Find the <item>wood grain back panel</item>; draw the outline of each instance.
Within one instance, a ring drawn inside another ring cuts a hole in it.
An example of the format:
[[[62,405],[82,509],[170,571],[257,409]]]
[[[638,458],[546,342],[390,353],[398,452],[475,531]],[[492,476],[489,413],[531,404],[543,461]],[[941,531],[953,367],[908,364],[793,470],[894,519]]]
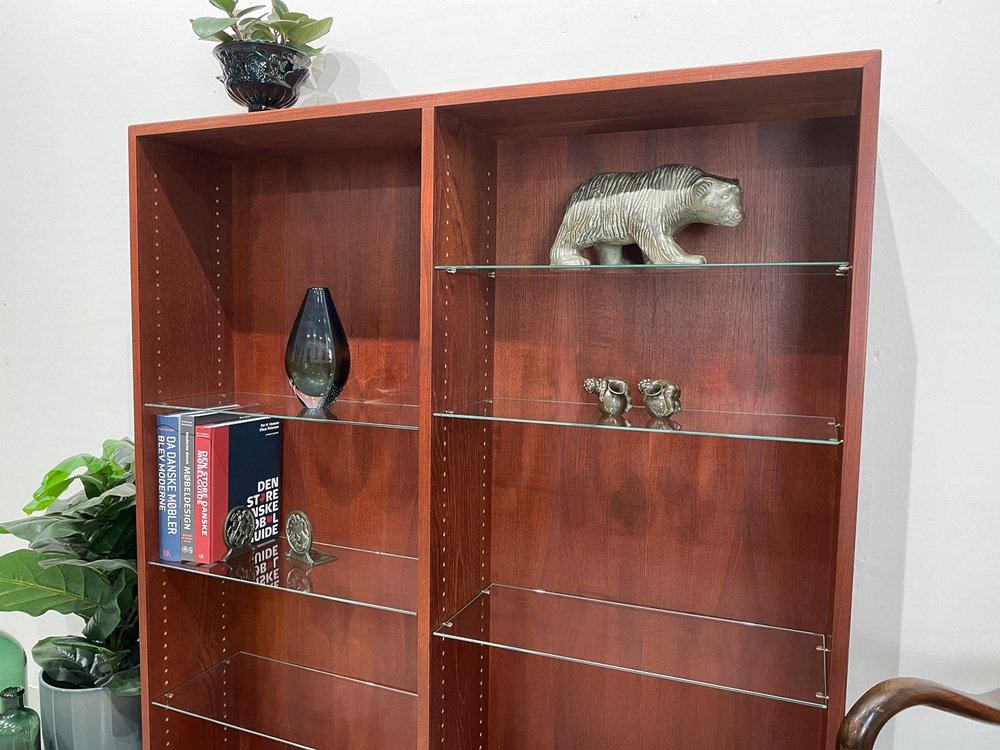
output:
[[[284,349],[307,287],[329,287],[349,340],[352,372],[342,395],[344,399],[416,404],[419,320],[419,152],[414,149],[388,149],[384,151],[355,151],[319,156],[236,162],[234,209],[233,272],[238,281],[232,311],[236,386],[245,392],[290,394],[284,370]]]
[[[302,510],[310,517],[317,542],[410,556],[417,555],[417,435],[415,431],[393,430],[312,422],[286,421],[283,425],[283,511]]]
[[[799,750],[822,747],[822,734],[826,713],[818,709],[568,663],[511,652],[495,651],[492,656],[490,676],[490,750],[605,750],[612,748],[635,750],[695,749],[701,750]]]
[[[840,411],[840,372],[843,355],[843,310],[846,282],[829,271],[822,275],[791,275],[772,269],[734,271],[698,270],[658,274],[612,275],[592,271],[497,278],[495,359],[493,397],[584,402],[594,398],[581,389],[585,377],[613,376],[629,381],[637,408],[643,404],[635,386],[642,378],[664,378],[681,386],[684,408],[746,412],[835,416]],[[463,276],[455,284],[476,282]]]
[[[836,446],[790,444],[661,434],[635,434],[586,429],[502,424],[495,427],[492,508],[492,550],[493,580],[506,584],[823,633],[830,631],[831,552],[837,522],[835,490],[840,451]]]
[[[710,173],[739,180],[743,189],[746,218],[737,228],[692,225],[679,234],[678,242],[686,251],[719,263],[847,260],[850,249],[850,204],[856,136],[853,117],[622,132],[547,138],[501,139],[498,151],[498,264],[548,264],[550,248],[572,190],[586,178],[604,172],[647,170],[665,163],[692,164]]]

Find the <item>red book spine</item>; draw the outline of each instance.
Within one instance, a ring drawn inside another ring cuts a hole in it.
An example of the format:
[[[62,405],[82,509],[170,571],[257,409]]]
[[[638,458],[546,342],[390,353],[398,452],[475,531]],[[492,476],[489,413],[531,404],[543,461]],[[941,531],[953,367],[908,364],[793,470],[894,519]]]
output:
[[[212,436],[215,431],[205,427],[196,429],[194,445],[195,484],[194,489],[194,561],[203,564],[212,562],[209,558],[210,551],[209,518]]]
[[[209,459],[208,548],[208,561],[213,563],[222,560],[228,551],[223,538],[224,522],[229,510],[229,425],[213,428]]]

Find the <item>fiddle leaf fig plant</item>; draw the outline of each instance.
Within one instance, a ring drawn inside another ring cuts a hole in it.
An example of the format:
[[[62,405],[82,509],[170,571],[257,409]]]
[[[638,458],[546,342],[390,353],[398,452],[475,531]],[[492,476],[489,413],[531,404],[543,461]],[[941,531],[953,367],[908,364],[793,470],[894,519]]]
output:
[[[226,13],[225,17],[201,17],[190,21],[197,37],[208,41],[223,42],[238,40],[267,41],[292,47],[311,56],[319,55],[324,48],[315,48],[309,45],[330,31],[333,18],[313,19],[303,13],[291,12],[283,0],[272,0],[270,12],[259,12],[266,9],[267,5],[254,5],[240,10],[236,9],[240,0],[209,0],[212,5]]]
[[[0,533],[9,533],[28,542],[29,547],[0,556],[0,611],[17,611],[37,616],[50,611],[77,615],[85,621],[81,636],[60,636],[41,639],[32,650],[32,656],[53,684],[67,688],[104,687],[116,695],[138,695],[139,691],[138,592],[137,585],[135,504],[134,445],[129,439],[104,441],[101,456],[82,454],[66,459],[46,474],[24,510],[29,516],[0,525]]]

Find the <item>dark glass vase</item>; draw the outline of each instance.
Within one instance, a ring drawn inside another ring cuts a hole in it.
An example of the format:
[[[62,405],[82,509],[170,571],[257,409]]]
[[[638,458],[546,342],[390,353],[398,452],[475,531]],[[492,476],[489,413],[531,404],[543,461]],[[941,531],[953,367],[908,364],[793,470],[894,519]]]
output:
[[[40,719],[34,711],[24,705],[24,687],[7,687],[0,694],[0,750],[40,750]]]
[[[288,340],[285,353],[285,369],[292,389],[299,400],[309,411],[321,412],[338,398],[347,381],[350,369],[350,355],[348,341],[328,288],[309,288],[306,293]]]

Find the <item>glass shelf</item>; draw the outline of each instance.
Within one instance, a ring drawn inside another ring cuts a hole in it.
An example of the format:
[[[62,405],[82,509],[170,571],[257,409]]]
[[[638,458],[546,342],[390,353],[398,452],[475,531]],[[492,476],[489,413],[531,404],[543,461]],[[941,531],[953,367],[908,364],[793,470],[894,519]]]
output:
[[[818,444],[837,444],[842,443],[836,419],[825,417],[684,409],[670,419],[653,419],[640,404],[621,417],[607,417],[600,412],[595,402],[538,401],[514,399],[493,399],[476,402],[443,412],[435,412],[434,417],[568,426],[648,432],[663,432],[675,434]]]
[[[153,705],[306,750],[338,750],[354,747],[393,750],[416,747],[417,701],[415,694],[241,652],[176,687],[153,701]]]
[[[498,275],[545,275],[567,273],[593,273],[619,275],[636,274],[652,274],[686,272],[738,272],[750,269],[775,270],[785,273],[845,276],[851,269],[847,261],[825,261],[821,262],[772,262],[683,264],[651,264],[570,266],[534,265],[443,265],[435,266],[435,270],[453,274]]]
[[[415,405],[339,400],[328,410],[320,412],[306,410],[294,396],[234,392],[203,395],[149,402],[144,405],[148,408],[163,409],[179,411],[214,410],[225,414],[262,416],[294,420],[328,422],[395,429],[417,430],[419,408]]]
[[[826,638],[819,634],[497,584],[493,584],[436,631],[435,636],[567,661],[820,708],[827,708]]]
[[[332,545],[313,544],[316,551],[335,556],[336,560],[312,567],[286,556],[289,549],[286,539],[282,538],[228,562],[203,565],[187,562],[152,560],[148,564],[158,567],[218,578],[241,581],[253,585],[280,589],[299,594],[414,616],[417,608],[418,574],[417,558]]]

